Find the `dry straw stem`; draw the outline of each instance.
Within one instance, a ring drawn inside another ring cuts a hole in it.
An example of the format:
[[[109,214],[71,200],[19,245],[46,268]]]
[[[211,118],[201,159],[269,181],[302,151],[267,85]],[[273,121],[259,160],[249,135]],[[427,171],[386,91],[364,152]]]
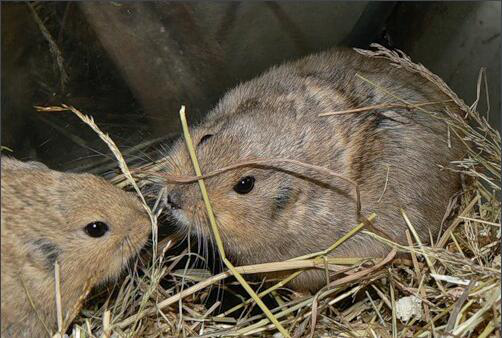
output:
[[[55,281],[55,296],[56,308],[57,318],[58,334],[62,335],[65,332],[61,331],[63,330],[63,323],[62,302],[61,296],[60,279],[60,267],[58,262],[56,261],[54,265]]]
[[[430,81],[430,83],[435,85],[445,94],[450,97],[457,106],[466,112],[471,112],[471,110],[448,86],[440,77],[430,71],[422,65],[414,63],[411,60],[406,54],[399,50],[392,51],[376,43],[372,43],[370,46],[377,49],[376,51],[372,51],[354,48],[354,50],[363,55],[374,58],[383,58],[391,61],[394,66],[398,68],[403,68],[413,73],[417,73],[421,76]]]
[[[475,283],[473,279],[465,289],[464,291],[457,301],[449,318],[447,323],[446,330],[446,331],[450,331],[455,327],[455,323],[458,323],[457,319],[462,309],[463,304],[465,303],[471,290]]]
[[[448,228],[443,234],[440,239],[436,245],[436,247],[441,248],[443,248],[453,232],[458,225],[462,222],[462,218],[470,212],[471,212],[472,208],[478,203],[481,197],[480,195],[476,195],[476,197],[472,199],[472,200],[462,212]]]
[[[452,332],[453,335],[459,335],[468,333],[472,332],[475,327],[485,320],[483,315],[490,310],[495,304],[500,302],[501,298],[500,289],[498,290],[494,290],[488,294],[491,296],[486,298],[484,303],[481,309],[468,319],[460,325],[457,326]]]
[[[401,213],[408,227],[413,235],[421,250],[424,250],[424,246],[417,233],[415,229],[411,223],[404,210],[402,209],[401,208]],[[424,256],[428,265],[430,269],[433,274],[437,274],[433,264],[427,255],[426,255]],[[435,279],[436,282],[439,288],[442,292],[446,292],[443,287],[439,280]]]
[[[353,180],[347,177],[327,168],[302,162],[297,160],[282,158],[260,158],[256,159],[239,161],[234,164],[215,170],[207,174],[194,176],[187,176],[173,175],[165,173],[153,173],[150,175],[159,177],[170,183],[191,183],[215,176],[225,172],[243,167],[252,166],[259,166],[271,168],[275,168],[281,170],[286,170],[280,165],[287,164],[292,164],[303,168],[312,170],[323,174],[341,179],[351,184],[355,189],[356,212],[359,217],[361,211],[360,190],[358,184]],[[294,171],[298,174],[302,174],[301,173]]]
[[[4,146],[0,146],[0,150],[3,151],[5,150],[9,152],[13,153],[14,151],[8,147]]]
[[[392,308],[392,336],[393,338],[397,338],[397,318],[396,311],[395,296],[395,292],[394,287],[392,282],[391,280],[390,287],[391,306]]]
[[[203,179],[199,179],[198,182],[207,210],[212,229],[221,258],[226,266],[230,269],[235,277],[255,301],[257,304],[274,324],[284,337],[290,337],[289,333],[283,327],[268,308],[249,285],[242,276],[226,258],[224,248],[219,233],[214,215],[205,186]],[[189,132],[185,114],[185,108],[183,105],[180,110],[180,116],[183,128],[185,139],[195,171],[198,177],[202,175],[191,139]]]
[[[37,13],[35,9],[31,3],[26,3],[32,13],[33,17],[39,28],[41,32],[49,44],[51,54],[52,54],[56,61],[56,63],[60,73],[60,87],[63,92],[65,90],[65,86],[69,79],[68,75],[64,67],[64,61],[60,50],[49,31],[45,26],[42,20]]]
[[[26,285],[21,275],[22,274],[19,274],[19,278],[22,286],[24,290],[30,304],[37,317],[37,318],[43,326],[50,337],[51,335],[51,331],[40,314],[34,303],[30,293],[26,287]]]
[[[109,310],[107,310],[104,312],[103,321],[103,332],[102,337],[105,338],[110,338],[111,332],[111,324],[110,326],[111,320],[111,314]]]
[[[71,322],[78,314],[85,300],[89,294],[95,282],[95,276],[91,277],[90,277],[84,285],[81,296],[79,298],[73,308],[69,311],[67,313],[64,320],[64,326],[62,332],[66,332],[67,327]]]
[[[387,89],[370,80],[358,73],[356,73],[355,76],[364,81],[381,90],[393,98],[403,103],[406,108],[411,110],[413,108],[417,109],[425,113],[429,114],[433,117],[442,120],[447,123],[447,127],[450,128],[450,120],[444,116],[439,115],[429,111],[423,108],[424,104],[416,104],[409,102],[404,99],[393,93]],[[440,101],[444,103],[451,101]],[[436,103],[427,103],[430,104],[438,104]]]
[[[374,110],[381,109],[401,108],[408,109],[430,105],[434,105],[442,103],[452,102],[454,100],[449,100],[445,101],[425,102],[419,102],[407,104],[382,104],[365,106],[363,107],[346,110],[332,112],[322,113],[317,116],[324,117],[322,116],[340,115],[349,114]]]
[[[91,151],[95,151],[96,150],[92,149],[84,139],[72,133],[72,130],[59,125],[59,124],[54,122],[50,119],[40,115],[41,116],[37,116],[38,119],[44,123],[45,123],[50,127],[56,130],[63,135],[76,144],[82,147]]]

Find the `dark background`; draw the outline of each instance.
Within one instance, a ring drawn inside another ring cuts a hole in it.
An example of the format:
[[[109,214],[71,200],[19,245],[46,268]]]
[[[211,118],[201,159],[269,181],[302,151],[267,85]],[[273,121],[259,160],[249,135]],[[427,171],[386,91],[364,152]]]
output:
[[[29,159],[40,160],[55,169],[104,173],[114,168],[115,163],[106,147],[92,131],[69,112],[41,113],[34,110],[32,105],[72,104],[82,111],[93,116],[100,127],[110,133],[130,162],[153,158],[163,141],[168,143],[180,130],[178,112],[181,104],[186,105],[191,122],[196,121],[213,106],[224,92],[239,83],[257,75],[272,65],[337,45],[367,48],[372,41],[389,47],[402,49],[416,62],[420,62],[439,75],[470,105],[475,99],[478,73],[481,67],[487,67],[491,111],[488,118],[495,126],[499,124],[500,102],[500,1],[480,2],[226,2],[174,3],[163,2],[121,3],[69,2],[1,3],[1,144],[13,150],[13,156],[25,160]],[[483,94],[479,112],[486,113],[486,101]]]

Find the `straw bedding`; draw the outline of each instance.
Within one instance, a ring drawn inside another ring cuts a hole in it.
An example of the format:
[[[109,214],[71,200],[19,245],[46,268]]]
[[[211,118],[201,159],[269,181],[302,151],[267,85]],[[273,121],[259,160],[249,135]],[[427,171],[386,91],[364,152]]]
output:
[[[500,135],[477,110],[477,103],[482,95],[483,71],[473,89],[478,89],[478,100],[469,107],[438,77],[400,52],[390,51],[378,45],[371,51],[357,51],[370,57],[384,58],[394,65],[419,74],[446,93],[466,115],[445,114],[451,137],[459,137],[468,150],[465,159],[454,164],[462,176],[463,191],[450,202],[441,237],[430,245],[423,245],[414,235],[413,224],[409,223],[409,245],[401,246],[380,237],[394,249],[387,258],[370,261],[347,261],[349,269],[345,274],[339,274],[333,283],[312,296],[298,295],[279,284],[267,290],[257,283],[251,287],[267,300],[268,317],[244,291],[236,297],[241,303],[222,311],[220,306],[238,282],[231,275],[238,272],[241,276],[258,271],[275,271],[289,264],[298,270],[290,279],[301,273],[301,269],[314,266],[326,269],[341,262],[328,262],[323,258],[327,251],[297,261],[227,269],[217,275],[189,266],[197,258],[186,251],[174,254],[172,242],[159,242],[154,237],[152,249],[133,264],[124,278],[91,293],[80,313],[69,326],[72,337],[104,336],[109,337],[229,336],[242,335],[256,336],[333,337],[475,337],[499,336],[500,318]],[[111,180],[115,185],[138,191],[148,185],[148,178],[160,164],[151,163],[129,170],[113,141],[99,130],[92,120],[71,106],[38,108],[42,110],[71,110],[92,127],[114,152],[122,172]],[[155,230],[158,207],[162,203],[157,203],[150,215]],[[216,287],[227,291],[223,297],[210,297]],[[146,195],[145,204],[153,205],[156,197]],[[280,323],[284,333],[280,334],[271,319]],[[354,224],[354,231],[366,231],[364,225]],[[412,107],[416,114],[425,113],[421,107]],[[396,259],[395,253],[409,253],[403,258]]]

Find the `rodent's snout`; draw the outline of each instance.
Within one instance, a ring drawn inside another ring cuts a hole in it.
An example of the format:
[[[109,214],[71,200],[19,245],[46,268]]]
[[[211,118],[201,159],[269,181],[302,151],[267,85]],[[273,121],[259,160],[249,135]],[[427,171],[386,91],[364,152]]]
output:
[[[188,209],[192,210],[191,206],[191,202],[189,199],[189,192],[181,190],[183,189],[187,189],[187,187],[175,187],[165,193],[163,202],[165,207],[164,214],[167,218],[171,226],[178,227],[184,227],[188,226],[191,222],[191,217],[187,213]]]

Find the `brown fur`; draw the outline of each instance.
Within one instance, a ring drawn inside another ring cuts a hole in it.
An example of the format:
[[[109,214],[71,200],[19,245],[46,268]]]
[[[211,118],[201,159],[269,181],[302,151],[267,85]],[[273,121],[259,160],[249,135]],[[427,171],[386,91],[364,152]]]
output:
[[[41,319],[52,332],[56,332],[56,316],[54,264],[56,259],[60,266],[60,280],[63,316],[73,310],[78,300],[83,294],[86,284],[92,279],[97,284],[116,277],[128,261],[146,242],[150,231],[149,218],[139,201],[131,194],[114,187],[103,179],[87,174],[73,174],[54,171],[37,162],[22,162],[2,156],[1,161],[1,318],[1,337],[42,337],[48,334],[29,301],[23,283]],[[84,233],[85,225],[99,220],[109,225],[109,231],[103,237],[93,238]]]
[[[196,146],[204,135],[214,134],[196,148],[202,171],[207,173],[245,159],[266,158],[286,158],[327,167],[356,181],[361,189],[362,215],[377,212],[375,228],[400,243],[406,243],[405,232],[407,228],[399,209],[404,209],[424,243],[437,234],[449,199],[459,188],[459,175],[439,168],[460,157],[459,145],[452,139],[453,148],[448,147],[446,124],[424,112],[402,108],[382,109],[335,116],[319,117],[320,113],[333,112],[372,105],[399,102],[384,91],[356,77],[356,72],[388,91],[409,102],[443,101],[448,99],[422,77],[391,66],[386,61],[368,58],[349,50],[332,50],[273,68],[262,75],[229,91],[202,123],[190,131]],[[228,255],[237,264],[250,264],[284,260],[325,249],[358,223],[353,188],[341,179],[332,179],[313,171],[286,165],[285,170],[300,171],[300,176],[266,167],[247,167],[227,172],[205,180],[208,192]],[[170,212],[171,219],[183,229],[210,239],[211,233],[206,212],[197,183],[185,185],[170,185],[160,181],[160,188],[167,185],[171,200],[175,199],[181,208]],[[365,234],[358,234],[347,241],[334,252],[333,257],[372,257],[385,255],[390,249]],[[168,162],[165,171],[172,174],[193,175],[194,171],[184,142],[181,138],[167,154]],[[323,271],[310,271],[293,280],[291,286],[299,290],[316,290],[324,284],[326,279]],[[255,176],[254,190],[241,196],[232,187],[244,176]],[[445,116],[445,104],[424,107],[430,111]],[[384,191],[388,171],[388,183]]]

